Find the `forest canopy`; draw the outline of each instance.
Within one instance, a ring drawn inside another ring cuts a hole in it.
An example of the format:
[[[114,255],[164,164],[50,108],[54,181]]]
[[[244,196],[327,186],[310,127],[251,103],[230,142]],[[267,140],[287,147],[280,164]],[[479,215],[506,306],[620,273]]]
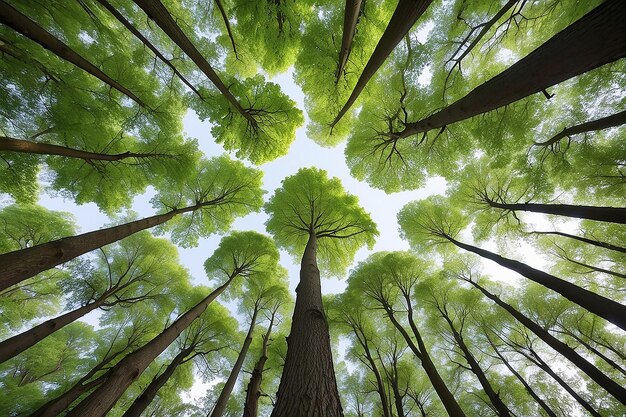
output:
[[[626,6],[620,1],[501,0],[489,2],[413,0],[68,0],[0,0],[0,416],[240,417],[615,416],[626,414],[626,57]]]

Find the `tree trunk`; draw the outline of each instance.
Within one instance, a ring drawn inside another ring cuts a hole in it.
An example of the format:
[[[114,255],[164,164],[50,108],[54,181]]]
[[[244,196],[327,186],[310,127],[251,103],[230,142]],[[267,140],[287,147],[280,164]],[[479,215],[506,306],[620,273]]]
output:
[[[626,110],[603,118],[590,121],[566,128],[545,142],[535,142],[534,145],[544,147],[552,145],[558,142],[564,138],[582,133],[607,129],[613,127],[619,126],[626,123]]]
[[[449,106],[422,120],[406,124],[405,129],[393,135],[397,138],[405,138],[409,136],[445,126],[507,105],[535,93],[543,91],[551,86],[626,56],[626,33],[623,29],[623,24],[626,19],[626,10],[620,0],[610,0],[601,4],[586,15],[557,34],[534,51],[495,77],[476,88],[465,96]]]
[[[162,224],[179,214],[193,211],[209,205],[209,203],[199,203],[195,205],[127,223],[74,236],[62,238],[57,240],[0,255],[0,271],[4,271],[0,277],[0,291],[5,289],[35,275],[100,247],[110,244],[143,230]]]
[[[372,77],[377,71],[398,44],[428,7],[433,0],[399,0],[398,4],[389,22],[389,23],[370,58],[363,70],[349,98],[331,124],[331,129],[335,126],[351,107]]]
[[[66,417],[100,417],[105,415],[115,404],[125,391],[162,352],[196,319],[203,313],[211,302],[226,289],[236,275],[232,274],[227,281],[212,292],[168,327],[164,331],[142,347],[128,355],[107,372],[105,381],[93,392],[68,413]]]
[[[383,417],[392,417],[390,407],[387,398],[381,374],[375,362],[364,334],[361,331],[362,342],[358,336],[359,341],[364,350],[366,358],[375,377],[377,390],[381,401],[381,406],[383,414]]]
[[[226,411],[227,404],[232,392],[242,367],[253,338],[252,338],[256,322],[259,307],[255,306],[248,331],[242,347],[226,382],[218,398],[210,417],[222,417]]]
[[[509,313],[518,321],[549,346],[575,365],[600,386],[612,395],[623,404],[626,405],[626,389],[614,381],[570,347],[566,344],[550,334],[547,330],[544,329],[529,318],[475,282],[470,280],[465,280],[483,293],[487,297]]]
[[[26,37],[32,40],[61,58],[82,69],[133,100],[142,107],[146,107],[144,103],[130,91],[120,84],[108,76],[97,67],[74,51],[67,45],[44,29],[36,23],[2,0],[0,0],[0,22],[12,28]]]
[[[277,394],[277,400],[271,415],[273,417],[296,417],[305,416],[328,417],[342,417],[343,413],[339,397],[333,364],[328,325],[322,303],[320,276],[316,261],[317,243],[315,233],[311,231],[301,262],[300,281],[296,289],[296,300],[290,335],[287,339],[288,349],[281,379]]]
[[[447,236],[445,237],[455,245],[461,248],[493,261],[506,268],[516,272],[535,282],[536,282],[560,294],[566,298],[591,312],[607,320],[626,331],[626,306],[577,286],[559,278],[531,267],[518,261],[502,257],[492,252],[470,245],[460,242],[451,237]]]
[[[390,378],[390,382],[394,398],[394,404],[396,409],[397,417],[406,417],[406,415],[403,404],[403,400],[404,396],[401,394],[398,382],[398,374],[397,367],[396,358],[394,358],[392,378]]]
[[[608,357],[597,349],[572,332],[567,329],[557,332],[567,335],[571,337],[583,346],[588,350],[603,360],[613,368],[617,371],[621,373],[626,377],[626,370],[619,366],[615,361]]]
[[[339,56],[338,67],[336,74],[336,84],[342,75],[350,53],[352,44],[360,14],[362,2],[362,0],[346,0],[346,3],[344,15],[343,29],[342,42]]]
[[[140,417],[142,413],[151,403],[159,390],[170,378],[178,367],[190,353],[194,350],[195,346],[191,346],[180,351],[167,367],[163,373],[154,378],[151,382],[141,394],[132,404],[123,415],[122,417]]]
[[[186,79],[168,59],[163,56],[159,50],[146,38],[114,7],[106,0],[96,0],[136,37],[161,60],[164,64],[168,66],[179,79],[195,94],[202,100],[204,99],[197,89]]]
[[[530,234],[545,235],[556,235],[576,240],[592,245],[603,248],[623,253],[626,253],[626,248],[624,247],[614,245],[604,242],[594,240],[583,237],[561,232],[555,231],[531,231]]]
[[[268,330],[262,337],[262,351],[261,355],[255,364],[246,392],[246,399],[244,407],[243,417],[258,417],[258,402],[261,395],[261,386],[265,364],[268,358],[268,349],[269,341],[275,317],[275,313],[273,313],[269,323]]]
[[[201,53],[196,48],[189,38],[185,34],[175,21],[166,8],[160,1],[156,0],[133,0],[172,40],[198,67],[209,79],[224,96],[227,100],[251,125],[256,126],[256,120],[247,112],[243,108]]]
[[[626,279],[626,274],[616,272],[602,268],[587,264],[583,262],[578,261],[569,257],[565,253],[561,254],[557,254],[560,258],[572,263],[583,267],[589,269],[583,273],[586,275],[591,272],[597,272],[602,273],[613,276],[619,278]]]
[[[215,0],[215,2],[220,12],[221,16],[223,20],[230,40],[233,48],[233,51],[237,60],[239,59],[234,39],[226,12],[221,0]]]
[[[491,207],[496,208],[513,211],[525,211],[539,213],[550,214],[574,218],[585,219],[622,224],[626,224],[626,208],[589,206],[562,204],[548,204],[526,203],[502,203],[489,200],[484,201]]]

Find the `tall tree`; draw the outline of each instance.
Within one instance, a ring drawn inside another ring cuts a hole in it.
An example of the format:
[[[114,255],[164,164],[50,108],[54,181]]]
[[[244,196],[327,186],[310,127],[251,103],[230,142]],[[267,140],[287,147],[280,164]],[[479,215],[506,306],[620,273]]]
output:
[[[286,359],[277,395],[277,401],[272,413],[273,417],[289,416],[302,413],[323,416],[343,416],[338,393],[332,358],[327,318],[322,304],[320,274],[318,266],[318,241],[321,268],[331,273],[340,274],[351,260],[358,249],[365,244],[371,247],[378,232],[370,217],[358,204],[357,198],[345,192],[337,178],[328,179],[326,172],[313,168],[306,168],[283,180],[281,188],[276,191],[264,209],[271,216],[265,225],[280,246],[286,249],[294,256],[302,255],[300,275]]]
[[[352,43],[361,12],[362,0],[347,0],[345,8],[344,17],[341,47],[339,57],[339,62],[335,77],[337,82],[338,82],[343,73],[350,54]]]

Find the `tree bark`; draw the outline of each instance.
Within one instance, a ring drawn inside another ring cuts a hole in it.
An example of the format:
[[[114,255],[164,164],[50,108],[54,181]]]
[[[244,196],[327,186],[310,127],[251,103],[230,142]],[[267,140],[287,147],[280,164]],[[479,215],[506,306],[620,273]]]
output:
[[[370,365],[370,368],[374,374],[376,381],[377,392],[378,392],[381,402],[381,408],[383,413],[383,417],[392,417],[389,402],[388,402],[381,374],[372,355],[366,338],[362,331],[360,337],[357,335],[358,340],[362,347],[363,347],[366,359]],[[356,334],[357,330],[353,328]]]
[[[475,282],[470,280],[465,280],[483,293],[487,297],[509,313],[518,321],[549,346],[575,365],[595,382],[626,406],[626,389],[614,381],[570,347],[565,343],[553,336],[546,330],[537,324],[529,318]]]
[[[626,331],[626,306],[592,292],[579,287],[559,278],[529,266],[518,261],[502,257],[492,252],[470,245],[460,242],[451,237],[447,236],[445,237],[456,246],[479,255],[480,256],[493,261],[506,268],[516,272],[531,280],[548,288],[560,294],[566,298],[593,313],[607,320]]]
[[[495,77],[476,88],[459,100],[428,117],[416,122],[406,124],[404,130],[392,134],[397,138],[404,138],[454,123],[507,105],[535,93],[543,91],[551,86],[626,56],[626,33],[623,29],[623,23],[626,19],[626,10],[620,0],[610,0],[603,3],[581,18],[554,36],[534,51]]]
[[[96,0],[108,11],[124,26],[149,49],[166,65],[170,68],[177,77],[195,94],[202,100],[204,99],[197,89],[192,85],[162,53],[146,38],[114,7],[106,0]]]
[[[209,201],[184,208],[153,216],[116,226],[60,239],[35,246],[0,255],[0,271],[4,271],[0,277],[0,291],[5,289],[35,275],[98,248],[120,240],[142,230],[148,229],[158,225],[164,223],[179,214],[190,212],[211,204]]]
[[[211,414],[210,417],[222,417],[226,411],[227,404],[240,372],[250,346],[252,342],[252,338],[256,322],[259,307],[255,306],[248,331],[242,347],[226,382],[219,396]]]
[[[606,222],[622,224],[626,224],[626,208],[589,206],[562,204],[515,203],[502,203],[490,200],[484,200],[490,207],[513,211],[525,211],[563,216],[582,219],[587,219]]]
[[[158,0],[133,0],[172,40],[198,67],[209,79],[224,96],[227,100],[251,125],[256,126],[256,121],[241,105],[222,81],[209,63],[177,24],[164,5]]]
[[[201,301],[175,321],[174,323],[145,345],[128,355],[107,372],[105,381],[93,392],[68,413],[66,417],[102,417],[112,408],[128,387],[137,379],[156,357],[160,354],[196,319],[204,312],[210,303],[226,289],[236,275],[232,274],[225,283],[217,288]]]
[[[142,101],[130,91],[119,83],[108,76],[97,67],[74,51],[67,45],[44,29],[36,23],[2,0],[0,0],[0,22],[8,26],[65,60],[82,69],[128,97],[141,106],[146,107]]]
[[[320,275],[316,260],[317,242],[315,233],[311,231],[301,262],[300,281],[296,289],[296,300],[290,335],[287,339],[288,349],[281,379],[277,394],[277,400],[271,415],[273,417],[302,417],[306,416],[327,417],[343,417],[343,412],[339,398],[333,364],[328,325],[322,304]]]
[[[398,44],[428,7],[433,0],[399,0],[398,4],[392,16],[386,29],[361,74],[349,98],[331,124],[331,129],[335,126],[351,107],[372,77],[377,71]]]
[[[193,351],[195,347],[191,346],[180,351],[161,374],[154,378],[151,382],[141,394],[131,405],[123,415],[122,417],[140,417],[143,411],[150,405],[160,388],[168,381],[180,364],[182,364],[185,358]]]
[[[569,127],[565,128],[560,132],[544,142],[535,142],[534,145],[544,147],[552,145],[558,142],[564,138],[582,133],[607,129],[613,127],[619,126],[626,123],[626,110],[603,118],[590,121]]]
[[[624,247],[614,245],[604,242],[594,240],[583,237],[570,234],[562,232],[554,231],[532,231],[528,234],[547,235],[556,235],[576,240],[595,246],[623,253],[626,253],[626,248]]]
[[[268,349],[269,341],[275,317],[275,313],[273,313],[266,332],[262,337],[262,351],[261,355],[255,364],[246,392],[246,399],[244,407],[243,417],[258,417],[258,402],[261,395],[261,386],[265,364],[268,358]]]
[[[350,53],[352,44],[361,10],[362,0],[346,0],[343,27],[342,42],[339,57],[338,66],[336,74],[336,84],[342,75]]]

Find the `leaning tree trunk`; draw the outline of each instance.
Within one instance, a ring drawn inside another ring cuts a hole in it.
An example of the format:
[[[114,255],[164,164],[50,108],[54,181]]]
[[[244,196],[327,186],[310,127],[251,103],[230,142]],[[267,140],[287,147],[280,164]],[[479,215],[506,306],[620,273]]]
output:
[[[256,125],[255,119],[246,111],[232,94],[229,89],[223,82],[205,58],[185,34],[163,4],[158,0],[133,0],[172,40],[198,67],[224,96],[231,105],[252,125]]]
[[[363,70],[349,98],[331,124],[331,128],[335,126],[351,107],[372,77],[377,71],[398,44],[428,7],[433,0],[399,0],[398,4],[389,22],[389,23],[370,58]]]
[[[609,0],[600,5],[586,15],[557,34],[538,48],[503,72],[473,90],[465,96],[447,107],[420,121],[406,124],[404,130],[394,133],[395,138],[404,138],[433,129],[441,128],[453,123],[502,107],[568,79],[626,56],[626,33],[623,29],[623,25],[626,20],[626,10],[621,0]]]
[[[483,293],[487,297],[509,313],[519,322],[554,350],[570,361],[600,386],[612,395],[623,404],[626,405],[626,389],[614,381],[570,347],[565,343],[555,337],[542,327],[537,324],[529,318],[472,280],[465,280]]]
[[[66,417],[101,417],[108,413],[125,391],[143,372],[177,337],[203,313],[211,302],[226,289],[236,275],[232,274],[226,282],[217,288],[173,323],[160,334],[139,349],[128,355],[113,367],[106,375],[106,380],[93,392],[68,413]]]
[[[62,238],[57,240],[0,255],[0,291],[5,289],[35,275],[98,248],[115,242],[138,232],[164,223],[179,214],[194,211],[210,204],[206,203],[199,203],[195,205],[123,224],[74,236]]]
[[[573,126],[565,128],[560,132],[544,142],[535,142],[534,145],[544,147],[553,145],[566,137],[571,137],[571,136],[592,131],[598,131],[626,124],[626,110],[603,118],[590,121]]]
[[[246,398],[243,413],[243,417],[258,417],[258,402],[261,395],[261,386],[265,364],[268,358],[268,349],[269,341],[275,318],[275,311],[271,317],[266,333],[262,337],[262,348],[261,355],[255,364],[246,392]]]
[[[67,45],[4,1],[0,0],[0,22],[12,28],[26,37],[32,40],[61,58],[73,64],[99,79],[111,87],[117,90],[131,99],[144,108],[145,104],[129,90],[108,76],[96,66],[81,56]]]
[[[255,305],[248,332],[238,356],[226,382],[218,398],[210,417],[222,417],[226,411],[227,404],[232,392],[242,367],[253,338],[252,338],[256,322],[258,311],[258,306]]]
[[[545,235],[555,235],[565,237],[583,242],[588,244],[606,249],[615,251],[623,253],[626,253],[626,247],[617,246],[605,242],[599,241],[594,240],[583,237],[562,232],[554,231],[532,231],[528,234]]]
[[[343,413],[339,397],[333,363],[328,324],[322,303],[320,276],[316,260],[317,244],[315,233],[311,231],[301,262],[300,281],[296,289],[296,300],[290,335],[287,339],[288,348],[282,375],[277,394],[277,400],[271,415],[273,417],[294,417],[305,416],[328,417],[342,417]]]
[[[339,57],[339,61],[335,79],[337,84],[342,75],[350,53],[355,33],[361,10],[362,0],[346,0],[343,27],[342,42]]]
[[[593,313],[609,321],[624,330],[626,330],[626,306],[587,290],[547,273],[515,260],[509,259],[489,251],[467,244],[460,242],[449,236],[445,237],[456,246],[479,255],[480,256],[493,261],[506,268],[514,271],[533,281],[542,285],[560,294],[566,298]]]
[[[358,337],[360,343],[364,350],[366,358],[375,377],[376,381],[376,391],[378,392],[381,404],[382,413],[383,417],[392,417],[391,411],[387,397],[385,391],[383,380],[380,372],[372,355],[366,338],[363,332],[361,330],[361,334],[362,340]]]
[[[626,224],[626,208],[589,206],[562,204],[517,203],[503,203],[490,200],[485,201],[490,207],[513,211],[524,211],[556,215],[567,217],[592,220],[622,224]]]

